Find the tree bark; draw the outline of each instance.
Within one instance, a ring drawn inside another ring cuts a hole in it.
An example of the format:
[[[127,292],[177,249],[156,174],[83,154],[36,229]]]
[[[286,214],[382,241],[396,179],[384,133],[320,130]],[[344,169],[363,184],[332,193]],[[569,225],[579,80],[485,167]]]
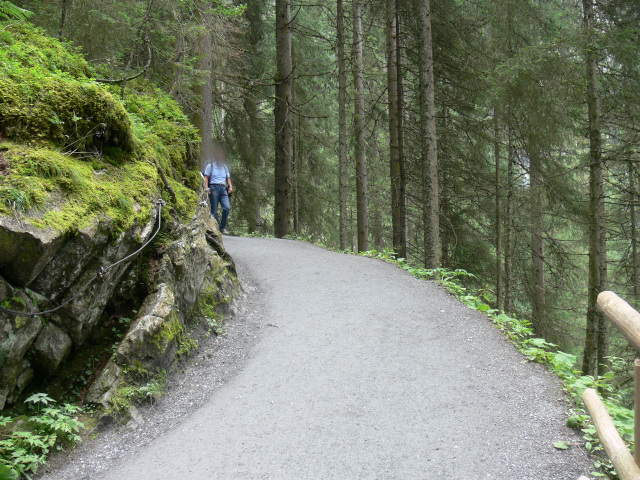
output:
[[[513,276],[512,272],[513,256],[513,225],[514,227],[513,216],[514,178],[515,173],[516,151],[514,141],[513,116],[512,109],[513,99],[510,91],[507,100],[507,112],[506,116],[507,128],[507,153],[508,157],[507,162],[507,187],[505,220],[505,229],[504,270],[504,311],[507,313],[513,313],[512,295],[513,287]],[[507,36],[507,54],[510,59],[514,56],[513,38],[513,21],[512,2],[508,1],[506,6]]]
[[[531,226],[530,233],[532,269],[532,288],[531,293],[532,315],[532,322],[535,330],[541,336],[546,336],[545,281],[544,256],[544,244],[542,235],[544,231],[543,176],[541,165],[541,160],[537,151],[530,153],[530,193],[531,215]]]
[[[346,100],[347,78],[345,60],[344,14],[344,9],[343,0],[337,0],[337,31],[338,53],[339,81],[339,187],[339,209],[340,223],[339,221],[340,247],[341,250],[346,250],[348,246],[347,213],[347,129],[346,106]]]
[[[276,62],[275,113],[275,143],[274,230],[275,236],[280,238],[290,234],[291,200],[291,166],[292,144],[291,111],[293,69],[292,64],[291,17],[291,0],[276,0]]]
[[[365,114],[363,46],[362,33],[362,13],[360,0],[353,0],[353,18],[354,26],[353,30],[354,40],[354,72],[355,94],[355,128],[356,146],[355,150],[356,158],[356,187],[357,209],[357,236],[358,252],[369,250],[369,233],[367,187],[367,165],[365,145]]]
[[[213,156],[213,91],[212,68],[212,40],[211,36],[212,20],[209,3],[205,1],[198,4],[196,8],[196,16],[200,28],[196,43],[197,55],[196,68],[198,79],[195,89],[198,100],[195,116],[195,123],[201,137],[201,146],[199,156],[199,166],[202,171]]]
[[[68,12],[68,8],[69,8],[72,0],[60,0],[60,20],[58,34],[58,40],[63,38],[64,29]]]
[[[266,225],[262,217],[262,203],[263,193],[261,187],[261,174],[259,170],[265,147],[262,132],[263,127],[260,116],[260,94],[253,89],[249,89],[246,93],[244,99],[244,107],[249,122],[248,137],[248,144],[245,149],[247,156],[243,163],[247,166],[249,187],[242,193],[247,203],[247,221],[249,233],[255,232],[266,233]],[[263,73],[262,62],[257,59],[260,43],[264,35],[263,31],[264,23],[262,12],[261,0],[236,0],[237,5],[245,4],[247,6],[246,17],[249,25],[246,38],[252,54],[250,70],[251,78],[256,78]]]
[[[594,43],[594,5],[593,0],[583,0],[583,15],[586,44],[586,52],[585,56],[587,84],[588,123],[590,144],[589,221],[589,265],[588,288],[587,324],[583,362],[583,374],[601,374],[605,369],[609,343],[609,327],[597,307],[597,295],[606,288],[606,246],[604,214],[604,196],[600,104],[598,89],[598,75],[597,54]]]
[[[503,270],[502,259],[503,251],[502,224],[503,220],[502,215],[501,179],[500,160],[501,154],[500,121],[497,109],[494,108],[494,153],[495,175],[495,212],[496,218],[495,222],[496,246],[496,308],[499,314],[503,312]]]
[[[300,232],[299,217],[299,168],[301,167],[299,158],[300,144],[300,116],[296,114],[296,80],[295,76],[296,66],[296,55],[295,48],[292,44],[292,76],[291,80],[292,84],[291,107],[292,143],[291,172],[292,192],[292,204],[293,232],[298,236]]]
[[[435,84],[433,68],[433,55],[430,0],[419,0],[419,16],[421,31],[420,54],[420,95],[421,141],[423,196],[423,210],[425,261],[425,268],[436,268],[440,267],[441,253],[439,218],[440,214],[438,167],[435,104]]]
[[[397,117],[398,139],[398,156],[400,171],[400,191],[399,193],[401,201],[400,208],[400,217],[399,222],[401,226],[401,247],[398,253],[401,258],[408,258],[408,253],[407,249],[408,237],[407,206],[406,183],[406,168],[404,148],[404,93],[402,63],[402,49],[400,16],[399,12],[400,0],[395,0],[396,26],[395,32],[396,46],[396,67],[397,71],[396,75],[397,87]]]
[[[630,210],[631,236],[631,252],[633,293],[634,303],[636,308],[640,302],[640,286],[639,282],[640,278],[640,268],[638,256],[638,238],[636,220],[636,213],[635,208],[638,198],[636,190],[635,175],[635,169],[632,161],[628,161],[629,186],[630,196],[629,204]]]
[[[397,22],[395,0],[387,0],[386,8],[387,80],[389,137],[390,141],[390,172],[391,194],[392,238],[394,250],[397,256],[406,258],[406,246],[404,240],[404,225],[402,219],[402,214],[404,207],[404,199],[402,199],[400,145],[398,117],[399,119],[397,68],[397,32],[396,28]]]
[[[505,240],[504,263],[505,276],[504,299],[504,311],[507,313],[513,313],[512,295],[513,289],[513,276],[512,272],[513,256],[513,211],[514,181],[516,157],[516,152],[513,137],[513,121],[511,111],[511,100],[509,100],[507,118],[508,152],[506,209],[505,220]]]

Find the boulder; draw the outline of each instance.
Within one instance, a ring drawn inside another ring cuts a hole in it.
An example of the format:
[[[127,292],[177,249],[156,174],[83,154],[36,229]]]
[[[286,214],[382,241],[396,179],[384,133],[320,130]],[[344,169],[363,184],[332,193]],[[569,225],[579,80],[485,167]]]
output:
[[[41,377],[51,375],[74,349],[80,349],[95,331],[107,306],[117,308],[121,303],[120,297],[128,295],[125,305],[133,299],[140,307],[114,356],[89,388],[85,401],[107,405],[120,385],[130,385],[170,367],[179,352],[184,353],[196,344],[187,337],[185,324],[197,324],[200,306],[204,302],[219,313],[231,313],[230,302],[238,290],[233,261],[224,249],[217,225],[206,211],[200,210],[186,225],[176,218],[163,223],[164,242],[158,256],[151,255],[150,264],[129,259],[116,266],[85,288],[86,283],[95,276],[100,266],[108,265],[135,252],[156,230],[156,209],[146,224],[132,227],[113,240],[111,220],[104,218],[66,238],[57,237],[52,231],[19,227],[14,242],[26,231],[31,232],[32,249],[38,261],[29,266],[28,274],[21,277],[11,269],[27,259],[15,261],[6,256],[5,263],[23,287],[18,288],[0,277],[0,301],[13,298],[12,308],[33,311],[54,307],[79,292],[70,304],[43,319],[0,314],[0,411],[7,400],[14,402],[34,375]],[[150,279],[154,286],[142,301],[134,298],[136,293],[147,292],[140,281]],[[21,252],[14,249],[15,255],[22,256]],[[31,363],[24,363],[26,354]]]
[[[129,231],[122,232],[115,241],[110,241],[109,233],[112,227],[112,220],[103,219],[93,226],[85,229],[61,248],[58,255],[51,261],[46,270],[33,283],[32,288],[46,292],[50,297],[58,299],[56,303],[61,303],[81,289],[95,276],[101,266],[108,265],[126,257],[140,248],[141,244],[147,241],[154,232],[157,219],[157,210],[152,210],[151,217],[145,225],[135,226]],[[69,334],[75,344],[83,344],[92,332],[106,306],[111,300],[120,283],[131,266],[131,259],[111,269],[102,277],[97,279],[87,287],[65,308],[48,316],[48,320],[54,322]],[[55,272],[60,272],[60,277],[56,279]]]
[[[102,371],[94,381],[88,391],[85,397],[85,401],[89,403],[101,404],[106,407],[111,397],[119,385],[119,380],[122,369],[112,360],[110,360]]]
[[[0,275],[18,287],[28,285],[44,268],[53,257],[64,242],[64,236],[59,232],[49,229],[40,229],[10,217],[0,217]]]
[[[161,261],[156,281],[171,285],[180,311],[188,312],[195,303],[207,270],[211,255],[215,255],[207,245],[202,228],[202,222],[196,222],[186,227],[180,227],[179,238],[168,246]]]
[[[55,256],[50,259],[46,269],[42,270],[30,284],[30,288],[50,298],[56,298],[62,295],[92,263],[96,271],[99,258],[95,255],[100,253],[108,244],[110,237],[109,231],[113,226],[112,219],[100,219],[87,227],[80,229],[75,235],[68,237]]]
[[[52,323],[48,323],[42,331],[31,348],[31,352],[34,366],[37,370],[47,376],[53,373],[67,356],[71,350],[72,346],[72,341],[69,335]]]
[[[39,318],[11,315],[0,312],[0,410],[3,409],[8,396],[13,390],[23,369],[23,360],[26,353],[43,328],[43,323]],[[23,292],[11,288],[6,290],[12,292],[8,304],[9,308],[19,310],[32,310],[34,306],[30,298]]]
[[[0,312],[0,370],[7,364],[20,363],[26,352],[43,328],[43,324],[40,318],[11,315]],[[23,303],[12,302],[8,305],[13,308],[19,308]],[[34,308],[30,301],[24,300],[28,308]]]
[[[21,371],[16,378],[15,385],[7,400],[8,403],[13,403],[17,400],[19,396],[29,383],[34,377],[34,372],[30,364],[27,360],[23,360],[21,368]]]
[[[172,343],[181,328],[175,309],[175,296],[167,284],[160,284],[157,290],[146,298],[137,318],[133,323],[129,331],[121,342],[116,353],[116,363],[123,366],[132,366],[149,370],[160,370],[168,365],[173,347]]]

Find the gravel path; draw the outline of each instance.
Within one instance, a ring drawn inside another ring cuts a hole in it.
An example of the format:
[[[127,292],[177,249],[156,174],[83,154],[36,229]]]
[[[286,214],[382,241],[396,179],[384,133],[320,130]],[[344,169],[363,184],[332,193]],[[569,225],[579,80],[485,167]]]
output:
[[[390,264],[365,258],[334,253],[305,243],[281,240],[225,237],[226,244],[249,291],[244,313],[230,322],[227,335],[203,347],[201,354],[153,409],[141,410],[140,421],[108,432],[80,447],[69,460],[57,462],[45,478],[58,480],[257,479],[500,479],[575,479],[593,469],[574,432],[564,426],[566,402],[556,378],[538,365],[529,363],[481,314],[470,310],[433,283],[418,280]],[[560,439],[573,445],[566,451],[556,450],[551,444]]]

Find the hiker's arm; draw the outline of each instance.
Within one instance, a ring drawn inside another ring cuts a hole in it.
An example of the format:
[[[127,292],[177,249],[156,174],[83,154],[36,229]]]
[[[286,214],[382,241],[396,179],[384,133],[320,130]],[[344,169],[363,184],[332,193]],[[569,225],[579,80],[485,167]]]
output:
[[[209,177],[206,175],[204,175],[205,188],[208,190],[209,190]]]
[[[225,166],[226,176],[226,180],[228,187],[227,191],[229,192],[227,193],[231,193],[233,192],[233,188],[231,180],[229,167],[226,164]]]

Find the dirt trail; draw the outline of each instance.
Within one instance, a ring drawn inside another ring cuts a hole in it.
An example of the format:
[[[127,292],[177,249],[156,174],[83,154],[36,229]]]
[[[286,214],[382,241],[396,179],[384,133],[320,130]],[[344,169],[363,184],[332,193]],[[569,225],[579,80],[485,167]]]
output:
[[[155,410],[144,410],[137,428],[110,432],[86,446],[46,478],[65,479],[153,480],[162,479],[200,480],[211,479],[501,479],[575,479],[592,468],[583,450],[575,445],[563,452],[551,446],[558,439],[577,445],[580,439],[564,425],[566,403],[557,380],[539,365],[528,363],[481,314],[471,311],[435,284],[417,280],[396,267],[376,260],[330,252],[308,244],[282,240],[226,237],[224,242],[236,261],[243,279],[259,288],[249,294],[247,313],[231,322],[229,336],[216,345],[213,359],[186,372],[185,381],[164,398]]]

